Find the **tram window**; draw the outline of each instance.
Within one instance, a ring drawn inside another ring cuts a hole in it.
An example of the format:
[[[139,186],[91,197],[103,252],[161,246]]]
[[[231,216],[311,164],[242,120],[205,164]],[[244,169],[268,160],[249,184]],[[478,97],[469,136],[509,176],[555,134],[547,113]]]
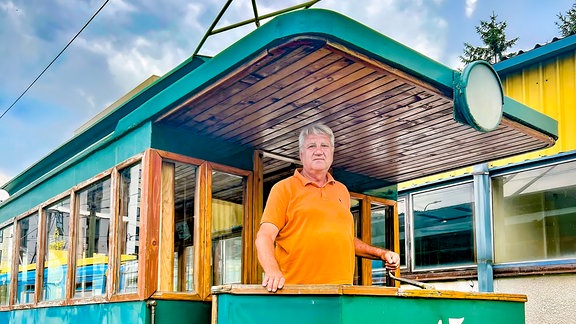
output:
[[[48,301],[65,299],[66,276],[68,259],[69,241],[70,203],[70,199],[66,198],[44,209],[44,214],[46,218],[46,230],[45,228],[46,241],[44,267],[44,278],[42,286],[42,299]]]
[[[473,183],[468,183],[456,185],[419,193],[413,195],[413,219],[414,254],[415,270],[454,266],[471,265],[475,264],[473,221]]]
[[[18,221],[19,240],[18,251],[18,268],[17,291],[16,304],[34,303],[34,287],[35,285],[37,254],[39,217],[37,212]]]
[[[108,265],[109,249],[110,219],[111,214],[110,205],[111,200],[110,185],[110,178],[106,178],[105,180],[97,182],[82,190],[77,193],[77,199],[78,203],[76,212],[77,222],[76,235],[77,233],[76,252],[75,292],[74,297],[84,297],[103,296],[105,293]]]
[[[394,213],[393,207],[376,202],[370,202],[371,218],[371,240],[372,245],[383,248],[391,248],[393,242],[390,242],[392,236],[389,233],[392,229]],[[382,261],[378,260],[372,260],[372,285],[386,285],[386,272]]]
[[[118,206],[119,224],[119,232],[118,230],[119,242],[118,247],[120,256],[116,286],[116,291],[120,293],[132,293],[137,291],[138,279],[139,228],[140,224],[140,207],[141,165],[138,164],[131,167],[123,169],[119,173],[120,178],[119,183],[119,202]]]
[[[244,212],[244,192],[245,182],[243,177],[226,173],[219,171],[213,171],[212,176],[212,216],[211,220],[212,228],[212,256],[213,262],[212,285],[217,285],[235,283],[241,283],[242,277],[242,239]]]
[[[10,288],[12,268],[12,258],[13,236],[13,225],[9,225],[1,229],[0,232],[1,241],[0,246],[0,305],[8,305],[9,303]]]
[[[494,229],[495,261],[498,263],[548,260],[576,258],[576,190],[576,161],[566,163],[551,165],[494,177],[492,179]]]
[[[196,291],[194,277],[195,271],[194,264],[195,248],[194,244],[195,238],[195,222],[196,213],[195,200],[197,192],[198,166],[184,163],[163,161],[162,166],[162,194],[167,196],[163,200],[163,209],[161,223],[161,235],[159,276],[159,291],[189,292]]]

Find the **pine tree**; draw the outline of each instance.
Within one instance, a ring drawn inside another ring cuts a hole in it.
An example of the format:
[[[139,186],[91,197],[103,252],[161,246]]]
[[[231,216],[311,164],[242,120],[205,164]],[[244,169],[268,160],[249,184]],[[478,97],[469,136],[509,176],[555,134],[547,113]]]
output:
[[[560,30],[561,35],[564,37],[570,36],[576,33],[576,3],[574,3],[571,9],[566,12],[565,15],[559,12],[558,17],[559,21],[556,21],[556,24]]]
[[[506,21],[500,22],[496,21],[497,17],[494,13],[490,17],[490,21],[481,21],[480,26],[476,26],[476,30],[485,46],[483,47],[475,47],[468,43],[464,43],[464,55],[460,57],[461,62],[466,64],[478,60],[484,60],[493,64],[494,64],[502,60],[505,55],[505,51],[514,45],[518,41],[518,37],[510,40],[506,40],[505,30],[507,26]]]

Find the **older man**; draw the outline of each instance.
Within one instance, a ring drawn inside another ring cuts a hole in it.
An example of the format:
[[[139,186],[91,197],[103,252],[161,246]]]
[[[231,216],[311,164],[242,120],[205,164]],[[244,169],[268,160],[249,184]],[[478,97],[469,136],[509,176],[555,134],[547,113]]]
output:
[[[295,171],[294,175],[277,183],[271,190],[263,215],[256,240],[259,261],[265,272],[262,285],[273,293],[286,284],[353,284],[355,255],[372,259],[380,259],[386,262],[386,267],[394,271],[399,265],[399,257],[397,253],[368,245],[355,237],[353,217],[350,211],[350,196],[346,187],[334,179],[328,171],[333,161],[334,147],[334,136],[330,128],[322,124],[313,124],[302,129],[299,139],[300,157],[303,168]]]

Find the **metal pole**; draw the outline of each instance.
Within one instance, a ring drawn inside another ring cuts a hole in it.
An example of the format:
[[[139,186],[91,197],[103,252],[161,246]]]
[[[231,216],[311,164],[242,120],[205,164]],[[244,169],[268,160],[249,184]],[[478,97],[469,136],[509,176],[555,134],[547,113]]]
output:
[[[258,17],[259,20],[270,18],[278,15],[298,9],[303,8],[308,8],[321,0],[313,0],[303,4],[297,5],[284,9],[267,14]],[[258,19],[249,19],[244,21],[234,24],[218,29],[212,31],[211,34],[212,35],[219,33],[238,27],[252,23]]]
[[[252,5],[254,13],[254,16],[256,20],[255,23],[257,28],[260,27],[260,22],[258,14],[256,0],[252,0]]]
[[[157,305],[157,301],[155,300],[148,300],[146,304],[151,310],[151,319],[150,323],[153,324],[155,324],[155,309]]]
[[[228,0],[215,19],[204,36],[203,37],[200,42],[193,54],[192,57],[196,56],[202,46],[208,37],[210,35],[211,35],[214,28],[231,3],[232,1],[233,0]]]
[[[474,185],[474,196],[475,206],[474,219],[475,217],[476,240],[475,244],[477,256],[478,278],[479,292],[494,292],[493,281],[493,261],[492,240],[490,204],[490,178],[487,164],[475,165],[473,169]]]

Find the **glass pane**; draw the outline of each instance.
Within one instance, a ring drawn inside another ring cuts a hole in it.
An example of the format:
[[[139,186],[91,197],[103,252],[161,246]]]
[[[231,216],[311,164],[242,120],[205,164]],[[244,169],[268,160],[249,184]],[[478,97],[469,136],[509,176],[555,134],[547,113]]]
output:
[[[416,194],[413,197],[414,233],[415,266],[420,269],[474,264],[475,260],[474,255],[473,210],[473,183],[468,183]]]
[[[406,256],[406,225],[405,221],[406,209],[406,199],[399,199],[397,205],[398,210],[399,228],[399,232],[400,256],[401,266],[403,267],[407,265]]]
[[[136,165],[119,171],[120,178],[119,183],[119,202],[118,206],[119,224],[119,229],[118,233],[119,237],[119,252],[120,258],[119,275],[116,284],[116,291],[120,293],[132,293],[137,291],[138,279],[138,263],[139,241],[140,210],[141,170],[140,163]]]
[[[0,305],[8,305],[9,303],[10,285],[11,279],[13,240],[14,242],[13,233],[14,226],[10,225],[0,230],[0,299]]]
[[[18,222],[19,236],[18,282],[17,280],[18,291],[16,301],[19,304],[34,302],[35,281],[37,256],[38,234],[38,212],[22,219]]]
[[[217,285],[235,283],[241,283],[242,277],[242,234],[244,214],[244,180],[242,176],[233,175],[218,171],[213,171],[212,176],[212,247],[213,269],[212,284]]]
[[[180,163],[175,163],[174,196],[174,262],[173,268],[174,284],[173,290],[185,292],[194,291],[194,245],[195,203],[197,172],[198,166]]]
[[[374,246],[388,249],[391,248],[390,243],[387,238],[388,236],[387,230],[391,227],[391,223],[393,215],[392,207],[373,202],[370,204],[371,212],[371,229],[372,245]],[[372,260],[372,285],[386,285],[386,270],[382,260]]]
[[[84,297],[101,296],[105,294],[106,286],[106,277],[108,265],[109,248],[110,220],[111,213],[110,208],[110,179],[95,183],[78,193],[78,208],[77,215],[78,219],[77,234],[76,259],[75,290],[74,297]]]
[[[495,259],[496,263],[574,258],[576,253],[576,162],[569,162],[492,178],[493,196]]]
[[[56,300],[65,299],[66,276],[66,272],[68,260],[69,240],[70,202],[70,198],[66,198],[48,207],[44,211],[46,218],[46,243],[44,269],[44,280],[42,288],[42,300]]]

